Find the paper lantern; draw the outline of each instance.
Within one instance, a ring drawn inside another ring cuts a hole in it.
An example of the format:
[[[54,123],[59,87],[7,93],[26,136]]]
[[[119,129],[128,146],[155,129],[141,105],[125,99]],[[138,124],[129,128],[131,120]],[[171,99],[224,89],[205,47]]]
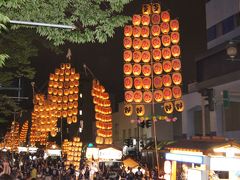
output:
[[[133,106],[130,104],[125,104],[124,107],[124,112],[125,116],[131,116],[133,111]]]
[[[168,87],[172,85],[172,80],[170,75],[168,74],[164,75],[163,74],[162,79],[163,85],[166,87]]]
[[[142,7],[142,14],[145,14],[143,15],[147,14],[151,14],[151,5],[149,4],[143,4]]]
[[[141,36],[145,38],[149,36],[150,32],[150,30],[148,26],[143,26],[141,30]]]
[[[134,85],[135,89],[141,89],[142,87],[142,80],[139,76],[138,78],[135,78],[134,81]]]
[[[143,51],[141,55],[142,55],[142,60],[145,64],[146,63],[150,62],[151,58],[151,55],[149,51]]]
[[[174,45],[175,44],[179,43],[180,39],[180,35],[179,32],[172,32],[171,35],[171,41]]]
[[[133,102],[134,96],[133,91],[126,91],[125,94],[125,101],[131,103],[129,102]]]
[[[132,39],[129,37],[124,37],[123,43],[125,48],[127,49],[131,48],[132,44]]]
[[[149,91],[145,91],[143,94],[143,98],[144,102],[148,103],[152,102],[152,92]]]
[[[142,15],[141,21],[142,19],[142,25],[147,26],[150,24],[150,16],[147,14],[143,14],[145,15]]]
[[[133,85],[133,81],[131,77],[125,77],[124,80],[124,87],[127,89],[131,89]]]
[[[162,65],[161,63],[154,63],[153,66],[153,70],[156,75],[158,75],[162,74],[162,68],[163,70]]]
[[[171,61],[167,60],[163,61],[163,70],[168,73],[169,71],[170,73],[172,69],[172,65]]]
[[[140,37],[141,33],[141,27],[139,26],[134,26],[132,31],[132,35],[135,37]]]
[[[140,25],[141,21],[141,16],[139,15],[135,15],[137,14],[133,15],[132,20],[133,25],[138,26]]]
[[[153,82],[154,86],[156,89],[160,89],[162,86],[162,78],[158,76],[156,76],[155,78],[154,76]]]
[[[179,21],[175,19],[176,20],[171,20],[170,22],[170,26],[172,31],[178,31],[179,29]]]
[[[65,68],[65,64],[63,62],[60,66],[60,67],[63,71]]]
[[[163,91],[163,96],[164,100],[171,100],[172,98],[172,92],[170,88],[164,88]]]
[[[161,14],[161,18],[163,22],[169,22],[170,20],[170,13],[167,11],[162,11]]]
[[[141,91],[135,91],[133,97],[134,95],[134,102],[139,103],[142,101],[142,96],[143,96]]]
[[[136,109],[135,107],[136,111],[136,115],[139,117],[143,116],[145,113],[145,109],[144,105],[136,105]]]
[[[57,133],[54,129],[54,131],[51,131],[50,133],[52,137],[54,137],[58,134]]]
[[[181,53],[179,45],[173,45],[171,48],[171,50],[173,57],[179,57]]]
[[[158,25],[153,25],[151,28],[151,32],[153,36],[159,36],[161,31],[160,26]]]
[[[154,98],[156,102],[162,102],[163,100],[163,94],[162,90],[158,90],[154,91]]]
[[[154,37],[151,39],[151,43],[154,49],[155,48],[156,50],[156,48],[160,48],[161,46],[161,41],[159,37]]]
[[[132,65],[130,63],[126,63],[126,65],[125,63],[123,67],[124,71],[125,76],[126,75],[130,75],[132,72]]]
[[[142,42],[140,38],[134,38],[133,41],[133,47],[135,50],[139,50],[141,48],[142,44]]]
[[[162,51],[162,55],[164,59],[170,59],[171,57],[171,49],[169,48],[163,48]]]
[[[71,74],[75,74],[75,68],[71,68]]]
[[[152,24],[160,24],[161,19],[159,14],[152,14],[151,18]]]
[[[164,110],[167,114],[171,114],[173,112],[174,108],[173,103],[171,102],[165,102],[164,105]]]
[[[184,101],[182,100],[177,100],[174,102],[174,106],[176,110],[176,111],[181,112],[184,110]]]
[[[147,77],[144,77],[142,81],[143,88],[146,89],[150,89],[151,85],[151,78]]]
[[[124,28],[124,35],[127,36],[131,36],[132,34],[132,26],[128,25],[127,24]]]
[[[142,72],[144,76],[150,76],[151,74],[151,66],[149,65],[143,65],[142,68]]]
[[[181,63],[180,59],[176,59],[172,60],[172,66],[173,70],[178,71],[181,69]]]
[[[104,138],[99,136],[97,136],[96,139],[96,144],[103,144]]]
[[[150,40],[145,38],[145,39],[142,40],[142,49],[144,50],[148,50],[150,47]]]
[[[171,45],[171,39],[169,35],[166,34],[162,36],[161,41],[162,39],[162,44],[166,47]]]
[[[182,82],[182,77],[181,73],[176,72],[172,74],[172,79],[174,84],[177,85],[181,84]]]
[[[182,91],[180,87],[178,86],[174,86],[172,89],[172,93],[174,98],[177,99],[181,98],[182,96]]]
[[[136,77],[137,76],[141,74],[141,65],[139,64],[134,64],[133,67],[133,73]]]
[[[166,22],[162,22],[160,26],[161,30],[162,33],[165,34],[169,33],[170,30],[169,23]]]
[[[160,14],[161,10],[161,5],[158,3],[153,3],[152,6],[152,13]]]
[[[69,69],[67,70],[71,69],[71,64],[70,63],[66,63],[65,65],[66,69]]]
[[[139,63],[141,61],[142,57],[142,53],[139,51],[134,51],[133,54],[133,60],[135,63]]]
[[[153,58],[155,61],[159,61],[161,59],[162,53],[160,49],[153,49],[152,52]]]

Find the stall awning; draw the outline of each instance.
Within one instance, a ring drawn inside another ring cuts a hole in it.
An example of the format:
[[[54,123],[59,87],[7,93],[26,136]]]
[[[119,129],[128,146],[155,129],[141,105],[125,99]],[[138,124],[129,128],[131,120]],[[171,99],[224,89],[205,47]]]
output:
[[[136,162],[136,161],[131,158],[128,158],[124,160],[123,159],[123,163],[125,167],[135,168],[136,167],[140,165]]]

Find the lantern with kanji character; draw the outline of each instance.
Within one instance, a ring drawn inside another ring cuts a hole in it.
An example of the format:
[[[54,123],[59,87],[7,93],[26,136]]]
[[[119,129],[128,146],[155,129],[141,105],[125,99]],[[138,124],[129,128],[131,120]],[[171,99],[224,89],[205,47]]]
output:
[[[172,90],[169,88],[164,88],[163,91],[163,96],[164,100],[171,100],[172,98]]]
[[[155,78],[154,76],[153,82],[154,86],[156,89],[160,89],[162,86],[162,78],[158,76],[156,76]]]
[[[135,91],[133,95],[134,97],[134,102],[139,103],[142,101],[143,96],[141,91],[137,90],[138,91]]]
[[[127,36],[131,36],[132,34],[132,26],[128,25],[127,24],[124,28],[124,35]]]
[[[173,97],[176,99],[178,99],[182,97],[182,92],[180,87],[178,86],[173,86],[172,91]]]
[[[131,48],[132,44],[132,40],[131,37],[124,37],[123,43],[125,48],[127,49]]]
[[[144,77],[142,81],[143,87],[145,89],[150,89],[151,85],[151,78],[147,77]]]
[[[162,55],[164,59],[170,59],[171,57],[171,49],[169,48],[163,48],[162,51]]]
[[[142,53],[141,52],[137,50],[138,51],[134,51],[133,54],[133,60],[135,63],[139,63],[141,61],[142,57]]]
[[[181,53],[179,45],[173,45],[171,48],[171,50],[173,57],[179,57]]]
[[[134,64],[133,67],[133,73],[136,77],[137,76],[141,74],[141,65],[139,64]]]
[[[159,24],[161,20],[160,15],[158,14],[152,14],[151,18],[152,24]]]
[[[175,19],[176,20],[171,20],[170,22],[170,26],[172,31],[178,31],[179,29],[179,21]]]
[[[153,68],[154,73],[157,75],[162,74],[162,69],[163,71],[162,64],[160,63],[154,63]]]
[[[151,74],[151,66],[147,64],[146,64],[142,66],[142,72],[144,76],[150,76]]]
[[[178,71],[181,69],[181,61],[179,59],[176,59],[172,60],[172,66],[173,70]]]
[[[145,113],[145,109],[144,105],[136,105],[136,108],[135,108],[137,116],[139,116],[139,117],[144,115]]]
[[[161,39],[162,41],[162,43],[165,47],[170,46],[171,42],[171,39],[169,35],[165,34],[166,35],[163,35]]]
[[[162,22],[160,25],[161,31],[163,34],[167,34],[170,30],[169,23],[167,22]]]
[[[125,63],[123,68],[124,70],[124,74],[126,75],[130,75],[132,72],[132,65],[130,63],[126,63],[126,65]]]
[[[156,50],[156,48],[160,48],[161,46],[161,41],[159,37],[153,37],[151,41],[151,43],[154,49],[155,48]]]
[[[149,27],[147,26],[143,26],[141,30],[141,36],[145,38],[147,38],[149,36],[150,32]]]
[[[142,83],[142,78],[140,77],[136,77],[138,78],[134,78],[134,85],[135,89],[141,89],[143,84]]]
[[[172,68],[172,64],[171,61],[167,60],[164,60],[163,63],[163,70],[168,73],[171,72]]]
[[[154,91],[154,98],[156,102],[162,102],[163,100],[163,94],[162,90],[158,90]]]
[[[174,106],[176,110],[176,111],[181,112],[184,110],[184,101],[182,100],[177,100],[174,102]]]
[[[132,30],[132,33],[133,37],[140,37],[141,33],[141,27],[139,26],[134,26]]]
[[[176,72],[172,74],[172,79],[174,84],[177,85],[181,84],[182,82],[182,77],[181,73],[177,72]]]
[[[150,47],[150,40],[145,38],[145,39],[142,40],[142,49],[144,50],[148,50]]]
[[[141,48],[142,44],[142,42],[140,38],[134,38],[133,41],[133,47],[135,50],[139,50]]]
[[[164,110],[167,114],[171,114],[173,112],[174,108],[173,103],[171,102],[165,102],[164,105]]]
[[[125,101],[131,103],[129,102],[133,102],[134,96],[133,91],[126,91],[125,94]]]
[[[152,13],[159,14],[161,11],[161,7],[159,3],[153,3],[152,6]]]
[[[141,21],[141,16],[139,15],[135,15],[137,14],[133,15],[132,20],[133,25],[138,26],[140,25]]]
[[[133,111],[133,106],[130,104],[125,104],[124,107],[124,114],[127,116],[131,116]]]
[[[142,7],[142,14],[145,14],[143,15],[148,14],[146,15],[151,14],[151,5],[149,4],[143,4]]]
[[[149,25],[150,21],[150,16],[146,14],[144,14],[144,16],[143,14],[141,19],[142,21],[142,25],[147,26]]]
[[[161,14],[161,18],[163,22],[169,22],[170,20],[170,15],[168,11],[162,11]]]
[[[171,86],[172,84],[172,79],[170,75],[168,74],[166,74],[162,76],[162,81],[164,86],[167,87]]]
[[[142,60],[145,64],[146,63],[150,62],[151,56],[150,52],[148,51],[143,51],[142,54]]]
[[[133,81],[131,77],[125,77],[124,80],[124,87],[127,89],[131,89],[133,85]]]
[[[180,39],[180,35],[179,32],[172,32],[171,35],[171,41],[174,45],[175,44],[179,43]]]
[[[152,101],[152,92],[150,91],[145,91],[143,94],[143,98],[144,102],[149,103]]]

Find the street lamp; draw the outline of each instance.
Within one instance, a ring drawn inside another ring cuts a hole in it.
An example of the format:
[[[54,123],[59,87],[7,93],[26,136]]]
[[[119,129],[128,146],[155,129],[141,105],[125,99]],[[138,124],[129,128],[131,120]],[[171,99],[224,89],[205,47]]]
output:
[[[227,46],[226,49],[226,51],[227,55],[231,58],[227,60],[236,61],[240,61],[240,59],[236,59],[237,53],[238,53],[237,42],[239,41],[230,41]]]

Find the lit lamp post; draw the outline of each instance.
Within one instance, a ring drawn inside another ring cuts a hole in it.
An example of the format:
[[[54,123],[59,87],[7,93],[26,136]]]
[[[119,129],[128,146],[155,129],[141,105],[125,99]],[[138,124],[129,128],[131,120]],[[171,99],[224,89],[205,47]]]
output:
[[[235,61],[237,60],[238,62],[240,59],[235,59],[237,55],[238,51],[237,45],[237,41],[230,41],[227,46],[226,49],[226,51],[227,55],[231,58],[228,60]]]

